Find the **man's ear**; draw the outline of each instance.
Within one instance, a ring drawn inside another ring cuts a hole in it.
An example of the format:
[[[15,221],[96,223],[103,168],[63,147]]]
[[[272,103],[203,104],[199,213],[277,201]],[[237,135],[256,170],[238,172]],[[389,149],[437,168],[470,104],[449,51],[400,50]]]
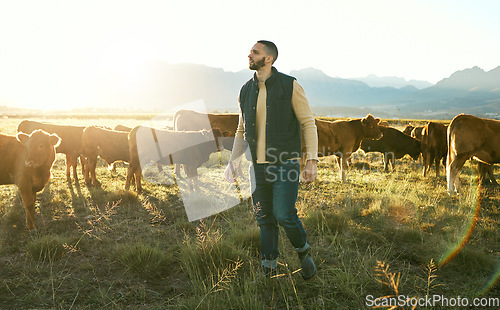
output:
[[[265,62],[267,63],[271,63],[272,65],[273,61],[273,56],[266,56],[265,58]]]

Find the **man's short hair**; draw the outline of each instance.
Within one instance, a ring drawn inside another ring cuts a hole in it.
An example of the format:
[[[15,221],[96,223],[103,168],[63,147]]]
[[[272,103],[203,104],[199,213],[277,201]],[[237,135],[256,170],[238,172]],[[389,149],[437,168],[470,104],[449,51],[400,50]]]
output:
[[[273,57],[273,63],[277,60],[278,56],[278,51],[277,47],[273,42],[265,40],[260,40],[256,42],[262,44],[263,44],[265,48],[267,54]]]

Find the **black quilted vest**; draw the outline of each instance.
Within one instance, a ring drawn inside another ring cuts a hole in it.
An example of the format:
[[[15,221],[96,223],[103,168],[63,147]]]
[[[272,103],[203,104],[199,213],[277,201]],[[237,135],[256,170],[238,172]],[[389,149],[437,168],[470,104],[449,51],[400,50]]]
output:
[[[273,67],[272,74],[265,82],[267,93],[266,112],[266,161],[273,163],[282,163],[287,160],[301,157],[301,133],[300,124],[293,110],[292,101],[293,85],[295,78],[279,72]],[[257,101],[259,90],[257,76],[254,73],[254,77],[247,82],[240,90],[239,100],[245,128],[245,142],[249,147],[252,158],[248,160],[256,161],[256,113]]]

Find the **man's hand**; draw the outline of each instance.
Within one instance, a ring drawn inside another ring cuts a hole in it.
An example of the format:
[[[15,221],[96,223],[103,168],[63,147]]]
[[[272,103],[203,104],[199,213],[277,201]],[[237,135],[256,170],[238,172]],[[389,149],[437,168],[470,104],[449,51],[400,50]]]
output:
[[[235,167],[233,163],[234,162],[229,161],[227,166],[224,172],[224,175],[226,179],[229,183],[234,183],[235,181],[236,174],[235,171]]]
[[[308,160],[306,163],[303,173],[303,182],[305,183],[309,183],[314,182],[317,176],[317,161],[315,160]]]

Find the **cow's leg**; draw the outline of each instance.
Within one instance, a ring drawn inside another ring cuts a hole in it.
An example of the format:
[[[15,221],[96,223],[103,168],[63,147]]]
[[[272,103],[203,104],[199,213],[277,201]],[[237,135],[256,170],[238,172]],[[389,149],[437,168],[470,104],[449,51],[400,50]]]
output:
[[[36,229],[36,224],[34,212],[34,208],[36,196],[36,192],[33,192],[31,188],[27,189],[21,189],[20,187],[21,196],[25,210],[26,214],[26,225],[27,229],[31,231]]]
[[[477,183],[479,184],[483,184],[485,183],[486,173],[486,168],[482,162],[478,161],[477,164]],[[489,176],[489,171],[488,174]]]
[[[110,171],[114,173],[118,172],[117,171],[116,166],[116,162],[114,162],[109,165],[108,166],[108,171]]]
[[[493,185],[498,186],[498,184],[493,174],[493,167],[494,167],[493,165],[489,165],[488,167],[487,165],[487,172],[491,182]]]
[[[94,160],[92,155],[88,156],[89,157],[80,156],[80,161],[82,165],[82,173],[84,177],[85,184],[88,186],[92,186],[92,178],[93,160]]]
[[[175,164],[175,170],[174,172],[176,176],[178,179],[182,179],[181,172],[181,164]]]
[[[383,155],[384,157],[384,171],[387,172],[388,172],[389,157],[386,151]]]
[[[342,182],[346,182],[347,180],[346,176],[346,172],[348,167],[347,161],[348,161],[347,155],[343,154],[341,157],[341,178]]]
[[[75,181],[75,185],[77,185],[77,187],[79,183],[77,170],[78,160],[79,155],[75,156],[72,155],[71,158],[71,164],[73,172],[73,177]]]
[[[470,156],[462,154],[458,155],[449,157],[449,161],[447,167],[447,174],[448,192],[453,193],[458,192],[460,188],[459,175],[461,169],[467,160]]]
[[[480,185],[484,185],[485,183],[485,177],[486,173],[484,167],[482,167],[481,163],[478,163],[478,170],[477,168],[478,175],[478,184]]]
[[[66,154],[66,174],[68,183],[72,184],[71,183],[71,155]]]
[[[81,168],[82,174],[83,174],[86,168],[86,158],[85,160],[84,156],[80,155],[75,159],[75,170],[76,172],[76,167],[78,163],[78,157],[80,158],[80,162],[82,167]],[[77,176],[76,177],[77,179]]]
[[[136,164],[130,164],[130,162],[127,170],[127,174],[125,186],[125,190],[129,190],[130,188],[131,183],[133,183],[135,179],[135,183],[137,193],[141,193],[142,191],[142,187],[141,180],[142,170],[139,164],[135,165]]]
[[[486,174],[487,174],[492,184],[493,185],[497,186],[498,184],[493,174],[493,165],[490,165],[482,162],[478,162],[477,169],[478,167],[478,183],[481,184],[486,184]]]
[[[388,152],[384,154],[387,158],[387,170],[385,171],[388,171],[389,167],[389,163],[391,166],[391,170],[392,172],[395,168],[395,163],[394,165],[395,160],[395,156],[393,152]]]
[[[451,165],[454,159],[450,158],[448,158],[446,171],[447,177],[447,187],[448,193],[453,193],[455,192],[455,188],[454,184],[456,175],[456,171],[454,169],[452,172],[452,165]]]
[[[427,154],[427,151],[422,151],[422,155],[423,171],[423,175],[425,178],[427,173],[426,169],[428,156]]]
[[[125,190],[129,190],[131,185],[134,181],[135,178],[135,182],[136,190],[138,193],[142,192],[141,177],[142,171],[139,164],[138,166],[130,164],[129,165],[127,171],[127,174],[125,186]]]
[[[90,173],[89,169],[90,163],[89,165],[88,161],[90,161],[87,157],[81,156],[80,155],[80,160],[82,164],[82,172],[84,179],[85,184],[88,186],[90,185]],[[88,164],[83,164],[84,162],[88,162],[86,163]]]
[[[432,165],[434,161],[434,154],[433,149],[431,149],[426,152],[426,157],[424,167],[424,178],[428,174],[432,167]]]
[[[139,165],[139,167],[136,168],[135,171],[134,175],[136,184],[136,190],[138,194],[142,193],[143,189],[142,188],[141,180],[142,170]]]
[[[486,175],[487,172],[489,177],[490,173],[487,169],[488,169],[486,165],[487,164],[481,163],[483,162],[478,162],[477,164],[478,180],[478,184],[483,185],[487,182],[485,181]]]
[[[73,154],[66,154],[67,172],[67,178],[69,183],[71,184],[70,170],[71,172],[71,169],[73,173],[73,177],[75,181],[76,186],[77,185],[79,184],[78,180],[77,167],[78,160],[78,156],[74,156]]]
[[[127,191],[129,190],[132,179],[134,176],[134,172],[133,165],[131,164],[129,164],[127,169],[127,173],[125,186],[125,190]]]
[[[440,165],[441,157],[440,157],[438,152],[436,149],[434,156],[435,167],[436,177],[439,177],[440,171]]]
[[[441,163],[443,167],[443,168],[446,172],[446,167],[447,165],[446,166],[447,151],[445,154],[441,156]]]
[[[92,184],[95,186],[99,186],[100,185],[96,177],[96,171],[97,159],[97,155],[95,156],[93,156],[88,162],[89,167],[86,169],[90,171],[90,175],[92,180]]]
[[[185,165],[184,163],[184,167],[188,181],[188,186],[190,190],[198,190],[199,192],[199,185],[198,180],[197,167],[194,165]]]
[[[157,162],[156,163],[157,169],[159,173],[163,172],[163,167],[161,163]]]
[[[486,168],[487,169],[486,171],[488,174],[489,179],[490,177],[491,184],[496,185],[494,186],[498,186],[497,180],[496,180],[494,175],[493,174],[493,165],[487,165]]]
[[[132,174],[131,179],[129,184],[135,184],[136,183],[135,178],[135,174]]]

